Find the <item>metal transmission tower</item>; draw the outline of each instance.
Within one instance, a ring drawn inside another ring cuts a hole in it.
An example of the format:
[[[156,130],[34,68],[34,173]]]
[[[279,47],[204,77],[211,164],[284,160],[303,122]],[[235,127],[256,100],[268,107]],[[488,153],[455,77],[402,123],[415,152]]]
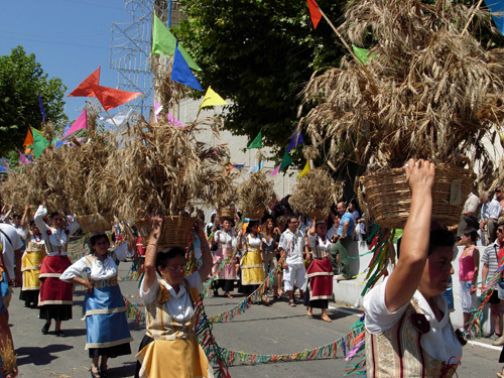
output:
[[[159,7],[163,7],[162,12],[167,15],[161,19],[170,19],[169,26],[179,23],[182,18],[179,1],[173,0],[124,0],[124,4],[131,17],[130,21],[121,23],[117,22],[112,24],[112,37],[110,53],[110,67],[117,72],[117,87],[126,90],[143,92],[144,96],[138,98],[126,105],[147,117],[152,106],[154,93],[153,78],[151,70],[151,59],[150,55],[151,47],[152,21],[153,9],[159,15]]]

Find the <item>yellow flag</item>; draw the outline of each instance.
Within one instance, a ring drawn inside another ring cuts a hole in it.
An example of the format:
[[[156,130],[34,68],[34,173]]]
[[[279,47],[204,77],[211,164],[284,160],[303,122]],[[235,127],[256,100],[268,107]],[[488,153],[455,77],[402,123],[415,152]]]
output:
[[[200,106],[200,108],[215,106],[227,105],[227,102],[217,93],[210,87],[208,87],[207,91]]]
[[[301,178],[307,175],[310,171],[310,163],[311,162],[307,161],[302,171],[298,174],[298,178]]]

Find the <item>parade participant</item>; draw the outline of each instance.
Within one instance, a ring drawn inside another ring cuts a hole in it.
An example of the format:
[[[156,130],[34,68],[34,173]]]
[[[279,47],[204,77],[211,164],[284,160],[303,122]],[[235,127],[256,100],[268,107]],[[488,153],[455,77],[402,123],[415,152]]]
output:
[[[14,354],[14,343],[9,325],[9,312],[7,309],[9,298],[10,298],[9,277],[3,261],[3,245],[0,241],[0,350],[11,350]],[[15,371],[5,375],[5,378],[14,378],[17,374],[17,368],[14,368]],[[4,362],[0,355],[0,375],[2,377],[2,373]]]
[[[287,229],[281,235],[279,243],[279,249],[281,252],[281,259],[280,263],[283,268],[283,273],[284,291],[288,294],[290,306],[294,307],[296,306],[294,294],[295,287],[298,287],[300,291],[300,297],[303,298],[303,293],[306,283],[306,277],[305,279],[306,270],[304,264],[303,256],[305,252],[305,242],[303,233],[298,229],[299,220],[293,216],[289,218]]]
[[[321,308],[321,319],[327,322],[332,321],[327,312],[329,299],[331,299],[333,294],[333,274],[331,262],[329,258],[330,249],[332,243],[327,237],[327,224],[324,220],[314,221],[312,226],[308,232],[310,254],[313,259],[307,270],[308,284],[305,294],[304,303],[307,308],[307,314],[309,318],[313,317],[313,308]]]
[[[38,307],[38,301],[40,286],[40,281],[39,279],[41,263],[46,254],[46,247],[40,231],[34,221],[30,221],[30,226],[29,241],[26,249],[22,256],[21,262],[22,282],[22,287],[20,293],[20,300],[24,300],[26,307],[34,308]]]
[[[165,251],[158,251],[158,243],[162,222],[162,218],[153,218],[153,228],[147,240],[147,249],[145,263],[145,274],[140,287],[140,295],[146,305],[146,333],[140,345],[140,350],[137,356],[139,361],[135,377],[164,378],[195,377],[213,377],[213,372],[204,352],[197,342],[194,329],[197,316],[195,305],[200,301],[200,294],[202,290],[202,282],[207,280],[212,268],[212,259],[205,233],[199,223],[194,224],[201,243],[203,265],[199,270],[184,278],[184,269],[186,262],[184,249],[180,247],[172,247]]]
[[[4,266],[9,276],[11,286],[16,286],[16,280],[19,284],[21,280],[20,274],[16,275],[18,270],[19,263],[16,267],[16,257],[20,255],[23,248],[23,243],[16,230],[12,225],[4,223],[0,223],[0,242],[3,246],[3,254]]]
[[[87,339],[85,349],[89,350],[89,356],[92,360],[91,373],[92,377],[105,377],[108,371],[107,362],[108,358],[113,358],[123,355],[131,354],[130,344],[131,338],[126,317],[124,300],[118,284],[118,261],[124,261],[128,256],[128,243],[123,243],[109,253],[110,242],[106,234],[100,233],[92,236],[89,241],[91,254],[83,257],[66,269],[60,277],[63,281],[85,286],[88,290],[84,300],[84,306],[86,323]]]
[[[47,334],[50,328],[51,323],[51,319],[55,319],[55,332],[56,336],[64,336],[61,326],[61,322],[72,318],[72,307],[73,285],[60,280],[59,277],[71,264],[67,254],[68,235],[66,230],[64,217],[60,214],[55,212],[50,215],[51,227],[46,224],[43,218],[47,216],[47,210],[44,205],[40,205],[35,214],[34,218],[35,224],[40,231],[43,239],[45,243],[47,256],[43,259],[39,277],[40,281],[39,306],[40,310],[39,318],[47,320],[42,329],[42,333]]]
[[[353,256],[356,252],[356,246],[354,242],[354,238],[355,224],[354,217],[347,207],[345,202],[341,201],[337,205],[337,211],[340,218],[336,234],[334,238],[335,242],[334,248],[335,250],[337,264],[340,269],[340,273],[336,277],[338,280],[351,279],[353,275],[357,273],[355,268],[353,268],[351,259],[353,258],[358,260],[358,256]]]
[[[464,249],[459,257],[459,278],[461,293],[461,301],[464,323],[464,331],[467,339],[470,335],[470,326],[471,312],[473,308],[473,302],[472,298],[476,291],[476,286],[478,277],[479,263],[479,251],[475,244],[478,238],[477,229],[465,223],[465,228],[460,231],[460,240],[457,244],[464,247]]]
[[[265,276],[263,261],[264,260],[260,250],[261,244],[261,236],[259,232],[259,225],[257,221],[250,221],[247,227],[245,235],[243,236],[239,233],[237,248],[242,251],[242,255],[240,263],[241,273],[241,283],[245,294],[249,295],[252,293],[264,282]],[[267,296],[263,295],[262,299],[265,304],[269,303]]]
[[[16,251],[15,256],[15,273],[16,277],[14,286],[17,287],[23,286],[22,285],[21,262],[22,256],[27,244],[28,235],[27,224],[27,218],[29,210],[29,206],[27,206],[24,211],[23,217],[18,213],[13,213],[10,218],[11,220],[11,224],[15,229],[22,243],[22,247]]]
[[[269,276],[270,272],[277,269],[277,265],[276,252],[278,244],[278,241],[275,234],[275,225],[273,219],[269,215],[264,223],[263,231],[261,239],[261,244],[260,248],[263,259],[264,269],[266,276]],[[278,284],[276,281],[273,286],[273,295],[274,299],[278,299]]]
[[[443,294],[447,287],[450,276],[453,272],[452,264],[455,239],[453,233],[439,227],[431,227],[432,200],[432,190],[435,174],[435,166],[432,162],[411,159],[405,166],[405,172],[411,191],[411,205],[408,219],[405,226],[396,266],[390,275],[372,289],[364,298],[366,338],[366,365],[368,377],[450,377],[454,374],[462,355],[462,346],[455,333],[449,318],[449,312]]]
[[[236,279],[235,254],[234,252],[238,243],[232,226],[232,220],[224,217],[225,218],[220,219],[222,227],[214,232],[211,242],[214,250],[213,256],[213,275],[218,277],[218,280],[215,285],[214,290],[217,290],[220,286],[224,291],[224,295],[229,298],[233,297],[231,293],[234,289],[234,282]],[[218,271],[219,266],[224,259],[224,266]]]

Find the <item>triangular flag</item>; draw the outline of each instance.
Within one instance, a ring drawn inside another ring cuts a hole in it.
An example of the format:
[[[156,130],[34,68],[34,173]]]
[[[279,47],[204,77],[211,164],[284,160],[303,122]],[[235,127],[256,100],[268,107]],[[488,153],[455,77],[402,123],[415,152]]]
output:
[[[292,158],[289,153],[290,152],[285,151],[284,156],[283,155],[282,161],[280,165],[280,170],[282,170],[282,171],[288,168],[288,167],[292,162]]]
[[[154,18],[152,36],[152,54],[163,55],[167,55],[171,56],[174,54],[176,47],[176,38],[159,18],[155,13]]]
[[[191,70],[178,48],[176,48],[172,70],[171,78],[172,80],[187,86],[200,91],[204,90],[199,82],[193,74]]]
[[[85,97],[94,97],[94,88],[99,85],[100,79],[100,67],[99,67],[79,84],[68,96]]]
[[[304,138],[302,133],[297,131],[293,133],[289,141],[289,145],[287,147],[287,152],[289,152],[293,149],[296,148],[304,143]]]
[[[373,58],[375,54],[370,54],[368,49],[358,47],[352,44],[352,48],[353,52],[359,61],[359,62],[363,64],[368,64],[369,60]]]
[[[250,173],[256,173],[260,171],[263,167],[264,166],[264,162],[262,161],[260,162],[258,162],[260,163],[254,166],[250,169]]]
[[[170,112],[167,115],[167,119],[169,124],[175,127],[183,127],[185,126],[184,123],[179,120]]]
[[[215,106],[227,105],[227,102],[217,93],[209,86],[206,92],[202,102],[200,105],[200,108]]]
[[[23,144],[23,148],[24,147],[32,146],[34,142],[34,139],[30,128],[28,128],[27,133],[24,140]]]
[[[307,0],[307,4],[309,9],[310,15],[314,28],[315,29],[316,29],[322,17],[322,15],[316,0]]]
[[[130,92],[103,86],[96,86],[94,89],[95,97],[99,100],[103,107],[106,111],[115,108],[128,102],[143,94],[139,92]]]
[[[65,138],[74,133],[80,130],[87,128],[87,111],[88,110],[84,109],[77,119],[63,136]]]
[[[18,149],[19,158],[19,162],[20,164],[25,165],[30,164],[31,162],[27,157],[27,156],[20,151]]]
[[[43,152],[50,144],[48,140],[43,136],[39,130],[32,128],[31,129],[34,141],[32,149],[35,158],[38,158]]]
[[[202,71],[202,70],[183,46],[180,42],[178,47],[182,55],[188,64],[190,68],[196,71]]]
[[[55,140],[53,144],[54,144],[56,149],[60,149],[65,143],[65,141],[61,140]]]
[[[310,164],[308,160],[302,170],[298,175],[299,178],[301,178],[307,175],[310,171]]]
[[[272,175],[270,176],[274,176],[278,175],[278,174],[280,170],[281,164],[280,164],[272,170],[270,174]]]
[[[496,26],[500,33],[504,35],[504,1],[500,0],[487,0],[485,2],[491,13]]]
[[[39,95],[38,97],[39,107],[42,119],[42,123],[45,123],[47,118],[47,116],[44,107],[43,100],[42,96]]]
[[[254,149],[261,148],[263,147],[262,140],[262,130],[260,130],[260,131],[256,137],[254,139],[247,147],[247,149]]]

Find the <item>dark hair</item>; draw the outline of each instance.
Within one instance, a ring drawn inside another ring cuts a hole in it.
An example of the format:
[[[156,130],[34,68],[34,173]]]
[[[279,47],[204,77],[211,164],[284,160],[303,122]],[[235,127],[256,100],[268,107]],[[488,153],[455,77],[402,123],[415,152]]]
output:
[[[210,220],[212,224],[215,220],[216,214],[215,213],[211,215]]]
[[[464,233],[464,235],[470,236],[472,242],[475,243],[479,238],[478,232],[476,231],[472,231],[468,233]]]
[[[247,226],[246,233],[250,233],[251,232],[251,228],[255,226],[259,226],[259,222],[254,220],[253,220],[249,222]]]
[[[428,250],[428,256],[431,256],[436,248],[441,247],[453,247],[456,241],[454,233],[445,229],[430,230]],[[400,248],[402,240],[402,237],[397,240],[397,256],[399,259],[400,252]]]
[[[99,240],[104,239],[105,239],[109,240],[107,235],[104,233],[98,233],[96,234],[95,234],[90,237],[88,242],[92,253],[94,252],[93,249],[93,247],[97,244]]]
[[[164,268],[168,265],[168,261],[178,256],[185,257],[185,249],[179,246],[175,246],[177,247],[173,247],[168,250],[164,252],[158,252],[156,256],[155,267],[156,265],[156,269],[160,274],[159,270],[160,268]]]
[[[30,220],[29,224],[29,228],[30,226],[31,228],[35,226],[36,226],[35,221],[34,220]]]
[[[50,217],[51,220],[58,216],[60,216],[60,213],[56,211],[54,212],[52,212],[49,217]]]

